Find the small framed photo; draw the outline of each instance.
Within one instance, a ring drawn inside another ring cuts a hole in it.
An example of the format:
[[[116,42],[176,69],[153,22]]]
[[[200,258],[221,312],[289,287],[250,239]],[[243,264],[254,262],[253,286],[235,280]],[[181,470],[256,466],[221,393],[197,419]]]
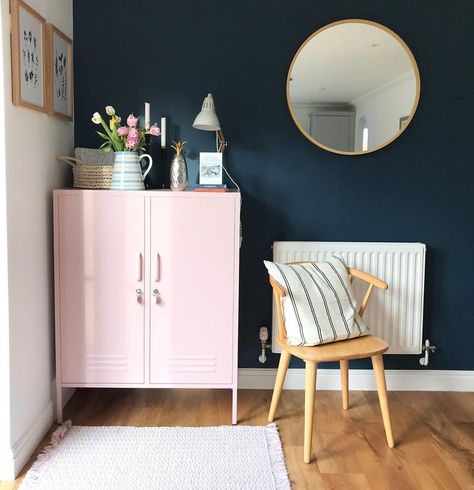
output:
[[[46,62],[46,92],[47,108],[48,114],[66,120],[73,120],[73,44],[71,39],[53,25],[48,23],[46,26],[46,54],[45,58]]]
[[[13,104],[46,113],[45,52],[44,48],[45,38],[45,19],[22,0],[11,0],[11,24],[12,60],[12,88]]]
[[[222,185],[222,153],[218,152],[200,152],[199,173],[199,183],[202,185]]]

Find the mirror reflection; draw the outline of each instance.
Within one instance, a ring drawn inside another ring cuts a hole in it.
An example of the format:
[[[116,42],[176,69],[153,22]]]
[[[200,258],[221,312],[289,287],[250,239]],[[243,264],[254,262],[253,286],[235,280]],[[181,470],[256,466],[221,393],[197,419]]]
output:
[[[413,56],[404,42],[394,33],[383,26],[369,21],[349,20],[331,24],[314,33],[301,47],[295,55],[288,74],[287,93],[290,111],[300,130],[313,142],[330,151],[346,154],[358,154],[376,150],[392,141],[405,129],[414,114],[418,102],[420,87],[419,73]]]

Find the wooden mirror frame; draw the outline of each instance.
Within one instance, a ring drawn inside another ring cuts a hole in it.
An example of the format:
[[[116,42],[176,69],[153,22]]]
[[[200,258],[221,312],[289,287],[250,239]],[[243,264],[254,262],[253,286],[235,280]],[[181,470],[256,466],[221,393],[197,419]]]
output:
[[[378,150],[390,144],[404,132],[412,120],[417,109],[420,97],[421,85],[420,73],[414,56],[408,46],[400,36],[390,29],[383,25],[376,22],[362,19],[345,19],[325,25],[313,33],[304,41],[295,54],[289,67],[286,84],[286,94],[288,107],[293,120],[300,131],[309,141],[323,149],[333,153],[352,156],[368,154]],[[302,126],[292,106],[290,98],[290,84],[292,71],[297,57],[307,44],[315,37],[322,32],[332,27],[352,23],[364,24],[381,29],[397,40],[408,56],[412,64],[414,70],[416,83],[416,89],[414,101],[408,118],[397,132],[390,138],[382,144],[369,148],[365,151],[347,151],[334,149],[319,142],[314,138],[308,134]]]

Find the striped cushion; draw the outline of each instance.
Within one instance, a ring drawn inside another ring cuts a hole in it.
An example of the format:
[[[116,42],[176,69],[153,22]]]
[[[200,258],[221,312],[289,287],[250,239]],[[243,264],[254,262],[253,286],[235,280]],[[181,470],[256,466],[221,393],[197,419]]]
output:
[[[341,260],[335,259],[331,261],[288,265],[264,261],[266,267],[270,275],[280,284],[287,294],[282,301],[288,345],[310,346],[343,340],[368,334],[369,330],[357,312],[355,299],[346,267]]]

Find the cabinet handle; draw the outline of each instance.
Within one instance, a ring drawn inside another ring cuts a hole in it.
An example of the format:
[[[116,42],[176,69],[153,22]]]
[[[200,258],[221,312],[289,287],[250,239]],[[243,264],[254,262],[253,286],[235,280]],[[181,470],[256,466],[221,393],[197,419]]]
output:
[[[154,289],[153,291],[153,295],[155,299],[155,303],[158,304],[160,301],[159,295],[159,291],[158,289]]]
[[[156,255],[156,269],[155,282],[159,282],[160,278],[160,256],[158,252]]]
[[[141,289],[136,289],[136,297],[137,303],[142,303],[142,297],[143,293]]]
[[[142,282],[143,276],[143,264],[142,253],[139,253],[138,256],[138,267],[137,282]]]

